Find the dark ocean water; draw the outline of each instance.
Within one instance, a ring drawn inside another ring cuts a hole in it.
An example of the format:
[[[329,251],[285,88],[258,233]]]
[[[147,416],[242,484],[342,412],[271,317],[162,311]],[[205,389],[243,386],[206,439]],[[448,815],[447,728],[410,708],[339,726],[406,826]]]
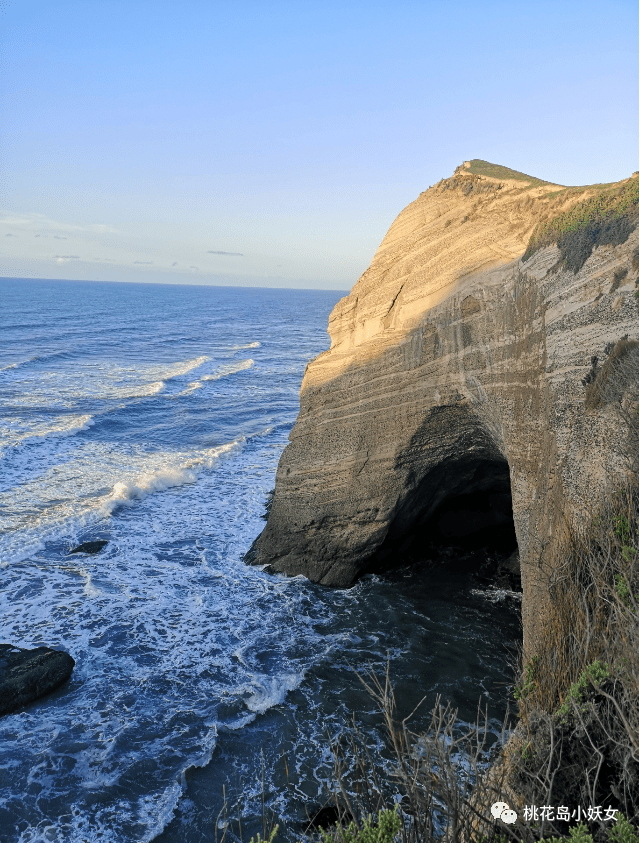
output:
[[[403,714],[426,694],[425,716],[437,693],[459,706],[461,722],[473,720],[479,695],[488,705],[496,733],[502,721],[509,675],[506,646],[519,635],[517,606],[496,591],[478,589],[458,576],[406,570],[390,579],[370,576],[348,590],[334,591],[246,566],[241,557],[265,524],[261,517],[279,458],[297,414],[300,382],[307,362],[328,347],[327,318],[340,292],[38,281],[0,280],[0,641],[27,648],[43,644],[68,650],[77,664],[68,686],[0,722],[0,841],[38,841],[132,843],[154,840],[193,843],[213,840],[223,789],[244,819],[247,838],[261,826],[261,788],[286,837],[296,840],[306,809],[320,802],[332,768],[326,736],[336,736],[353,712],[370,739],[373,754],[383,764],[381,721],[355,673],[368,665],[381,676],[387,660]],[[95,538],[109,541],[99,555],[68,555],[72,546]]]

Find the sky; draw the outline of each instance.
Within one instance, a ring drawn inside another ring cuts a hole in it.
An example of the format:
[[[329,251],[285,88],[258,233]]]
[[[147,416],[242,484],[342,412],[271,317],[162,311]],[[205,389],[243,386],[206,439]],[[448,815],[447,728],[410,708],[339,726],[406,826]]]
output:
[[[0,276],[313,288],[349,290],[366,269],[391,223],[405,206],[467,159],[479,158],[565,185],[617,181],[638,170],[638,10],[635,0],[573,0],[527,3],[455,0],[366,0],[180,0],[0,0]]]

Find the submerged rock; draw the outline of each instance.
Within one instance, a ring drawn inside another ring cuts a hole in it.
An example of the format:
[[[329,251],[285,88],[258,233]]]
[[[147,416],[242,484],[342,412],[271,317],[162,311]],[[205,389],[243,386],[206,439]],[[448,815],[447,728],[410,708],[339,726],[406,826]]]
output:
[[[41,646],[34,649],[21,649],[9,644],[0,644],[0,715],[12,712],[53,691],[69,679],[75,666],[75,661],[68,653]]]
[[[95,540],[91,541],[85,542],[71,549],[68,553],[68,555],[79,553],[97,554],[108,544],[108,540]]]

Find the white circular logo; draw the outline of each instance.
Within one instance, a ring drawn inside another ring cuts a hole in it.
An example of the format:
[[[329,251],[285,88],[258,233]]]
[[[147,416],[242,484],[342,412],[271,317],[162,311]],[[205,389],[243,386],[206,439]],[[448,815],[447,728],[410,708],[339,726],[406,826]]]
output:
[[[491,806],[491,810],[492,816],[496,819],[500,818],[504,811],[509,810],[509,804],[502,802],[496,802]]]
[[[508,808],[501,813],[500,817],[504,822],[508,824],[512,824],[516,822],[517,817],[517,813],[511,809]]]

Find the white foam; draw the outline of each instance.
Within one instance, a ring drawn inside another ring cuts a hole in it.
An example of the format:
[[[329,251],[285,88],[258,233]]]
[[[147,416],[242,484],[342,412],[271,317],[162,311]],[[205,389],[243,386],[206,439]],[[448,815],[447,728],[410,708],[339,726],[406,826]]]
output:
[[[202,376],[201,381],[213,381],[251,368],[254,364],[253,359],[247,359],[234,364],[221,367],[217,372]]]
[[[117,389],[113,389],[114,397],[123,398],[147,397],[157,394],[163,390],[165,386],[165,382],[161,380],[161,381],[154,382],[131,391],[131,388]]]
[[[256,341],[251,343],[243,345],[235,345],[230,348],[233,350],[243,350],[260,347],[261,343],[258,341]]]
[[[151,473],[141,475],[134,480],[117,482],[114,486],[110,495],[101,508],[105,514],[111,514],[119,505],[132,505],[135,501],[144,499],[147,495],[173,487],[195,482],[197,478],[193,470],[177,468],[167,468]]]
[[[194,391],[203,387],[203,382],[197,381],[189,384],[186,389],[179,393],[180,396],[187,395],[193,393]]]
[[[173,364],[166,372],[164,376],[164,380],[168,380],[183,375],[196,368],[197,368],[210,359],[206,354],[194,359]]]
[[[0,372],[9,370],[16,369],[31,362],[37,361],[40,358],[36,355],[25,360],[19,361],[5,366],[0,368]]]
[[[0,509],[5,509],[7,532],[0,537],[0,564],[15,563],[28,558],[44,548],[45,543],[75,535],[111,515],[120,507],[133,505],[151,495],[171,488],[194,483],[202,472],[212,469],[222,456],[241,446],[245,438],[239,437],[221,446],[184,452],[113,452],[103,443],[88,443],[86,448],[76,450],[72,459],[65,463],[55,465],[42,474],[0,493]],[[105,495],[106,477],[121,476]]]
[[[253,359],[247,359],[233,364],[229,364],[221,367],[216,371],[202,376],[200,380],[190,383],[186,389],[179,393],[179,397],[193,393],[197,389],[202,388],[205,382],[212,381],[216,381],[223,378],[251,368],[254,364]]]
[[[95,587],[92,580],[92,576],[91,572],[81,568],[79,570],[81,574],[85,577],[85,583],[83,591],[86,596],[91,598],[100,596],[101,590]]]
[[[498,602],[503,600],[507,597],[509,597],[522,600],[522,592],[514,591],[503,588],[491,587],[487,589],[471,589],[471,594],[482,597],[491,601],[492,602]]]
[[[32,422],[24,420],[17,424],[0,428],[0,446],[5,447],[12,447],[32,443],[36,443],[45,439],[71,436],[90,427],[94,424],[94,418],[89,414],[61,416],[52,423],[44,421],[40,422]]]
[[[106,396],[120,399],[127,398],[148,397],[159,393],[165,388],[167,383],[186,374],[202,365],[210,359],[207,355],[202,355],[197,358],[185,361],[179,361],[168,366],[163,364],[148,366],[132,370],[118,367],[114,368],[111,373],[111,378],[134,379],[151,382],[127,385],[122,387],[107,385]]]
[[[56,406],[73,403],[80,398],[91,398],[119,400],[150,397],[162,392],[168,383],[203,365],[210,359],[206,354],[193,359],[171,363],[162,362],[128,366],[111,362],[93,363],[85,361],[75,361],[55,370],[31,374],[21,382],[19,375],[14,383],[15,393],[11,398],[11,405],[29,407]],[[21,364],[11,364],[14,368]]]
[[[139,798],[137,803],[138,819],[146,828],[145,833],[140,843],[149,843],[160,834],[172,819],[180,798],[186,789],[186,778],[183,774],[180,781],[175,783],[162,793],[149,794]]]
[[[283,703],[288,692],[298,687],[303,677],[299,674],[255,677],[252,686],[253,693],[245,702],[248,709],[256,713],[263,713],[273,706]]]

